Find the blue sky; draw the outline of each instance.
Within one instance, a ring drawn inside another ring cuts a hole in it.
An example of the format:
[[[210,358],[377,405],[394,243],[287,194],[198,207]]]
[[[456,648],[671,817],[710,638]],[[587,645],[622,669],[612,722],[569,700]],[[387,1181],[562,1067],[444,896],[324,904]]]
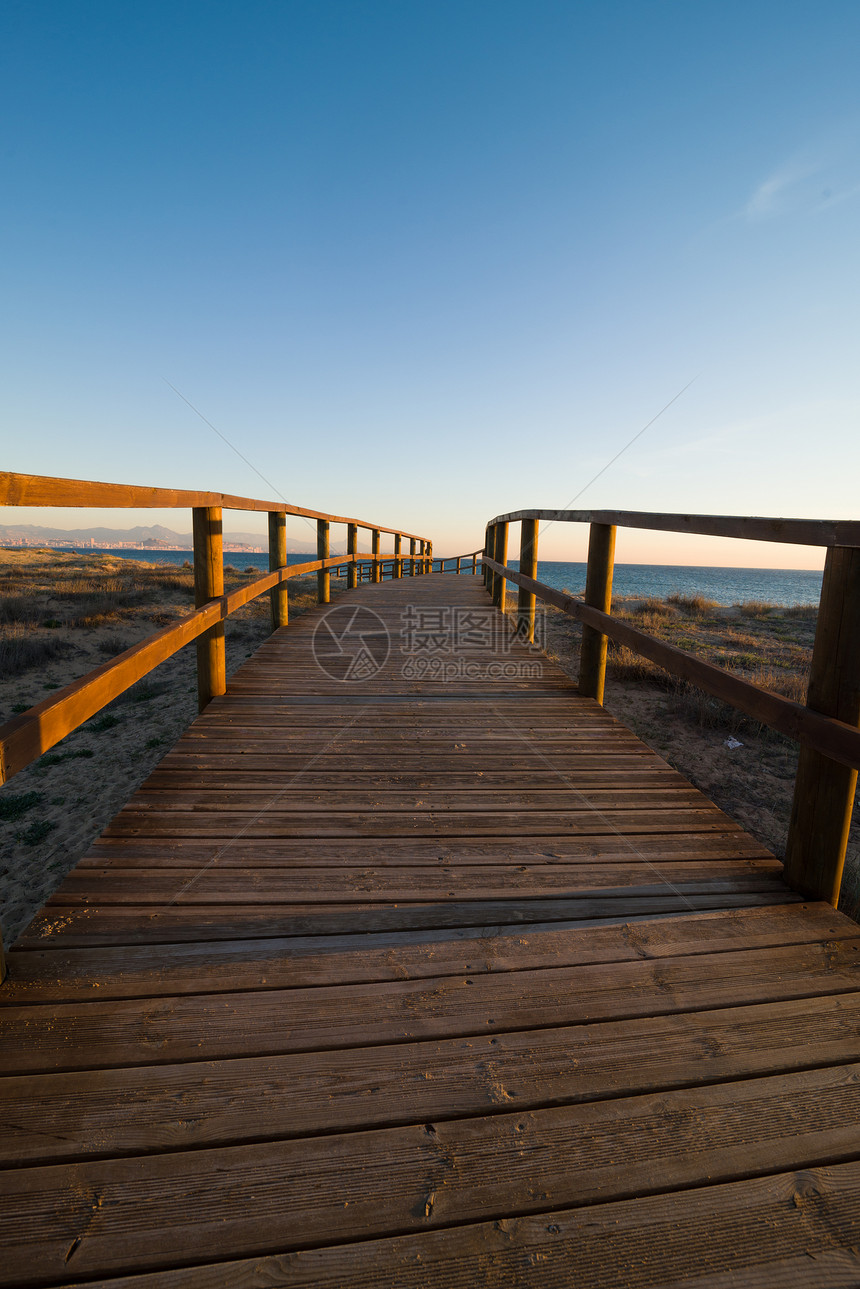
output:
[[[1,47],[3,469],[271,496],[431,534],[438,553],[479,546],[487,517],[520,506],[593,507],[859,518],[860,431],[858,219],[860,212],[860,4],[851,3],[496,0],[283,0],[279,3],[6,3]],[[814,567],[815,551],[622,533],[620,560]],[[187,530],[187,513],[17,511],[4,518],[28,523],[163,522]],[[554,525],[541,538],[546,558],[580,558],[585,532]],[[587,483],[692,379],[694,383],[596,483]],[[165,383],[171,382],[269,480],[270,488]]]

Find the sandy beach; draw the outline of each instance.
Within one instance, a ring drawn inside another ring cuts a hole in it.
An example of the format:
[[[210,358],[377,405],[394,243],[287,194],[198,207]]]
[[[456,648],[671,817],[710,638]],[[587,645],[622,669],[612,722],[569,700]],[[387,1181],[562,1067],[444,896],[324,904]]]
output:
[[[0,920],[5,944],[11,943],[197,714],[194,646],[190,646],[149,675],[0,789]],[[0,551],[0,658],[0,719],[5,721],[193,608],[193,581],[190,567],[146,564],[112,557],[21,549]],[[623,651],[611,653],[606,695],[607,708],[778,856],[784,851],[797,755],[795,745],[693,690],[686,689]],[[724,609],[702,602],[620,601],[612,608],[636,624],[802,701],[815,623],[815,612],[754,605]],[[227,622],[228,676],[256,649],[270,631],[268,597],[260,597]],[[552,609],[547,616],[547,651],[572,677],[576,676],[580,632],[572,621]],[[855,919],[860,913],[860,829],[854,824],[841,905]],[[291,582],[290,611],[294,616],[316,601],[314,578]],[[224,574],[228,590],[259,574],[229,567]]]

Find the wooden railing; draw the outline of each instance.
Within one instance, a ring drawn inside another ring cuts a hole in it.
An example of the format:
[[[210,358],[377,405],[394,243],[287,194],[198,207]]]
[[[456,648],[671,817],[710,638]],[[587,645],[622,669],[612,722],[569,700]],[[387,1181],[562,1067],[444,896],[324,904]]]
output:
[[[288,580],[317,572],[319,603],[329,603],[331,570],[344,568],[349,587],[355,587],[362,569],[377,583],[383,576],[383,564],[389,562],[392,577],[402,577],[404,570],[420,576],[432,567],[432,545],[428,539],[380,525],[288,504],[207,492],[194,492],[0,473],[0,505],[21,506],[141,508],[192,508],[196,609],[179,624],[164,628],[0,727],[0,784],[6,781],[189,642],[197,640],[198,698],[200,709],[226,689],[224,620],[238,608],[269,591],[273,630],[288,624]],[[222,509],[268,512],[269,573],[228,594],[223,593]],[[287,567],[286,515],[303,516],[317,521],[317,560]],[[347,526],[347,556],[330,556],[330,524]],[[380,534],[393,534],[395,553],[390,562],[380,555]],[[371,531],[371,553],[358,553],[358,529]],[[400,558],[403,537],[410,539],[410,561]]]
[[[659,514],[619,511],[557,511],[522,510],[495,517],[487,526],[483,563],[485,582],[496,606],[505,607],[507,579],[518,585],[517,627],[524,639],[533,640],[536,596],[582,622],[579,693],[603,702],[608,638],[627,646],[670,672],[801,743],[785,860],[785,879],[801,893],[837,905],[860,761],[860,522]],[[610,617],[616,531],[618,526],[826,547],[826,556],[806,705],[795,703]],[[589,523],[590,529],[585,596],[580,600],[536,581],[538,528],[539,522]],[[508,527],[515,520],[521,523],[519,572],[507,565]]]
[[[473,575],[477,575],[477,566],[482,557],[483,551],[476,551],[466,554],[441,558],[437,561],[439,570],[434,569],[431,562],[431,571],[462,573],[464,565],[468,565],[468,571]],[[446,564],[453,564],[454,568],[446,568]]]

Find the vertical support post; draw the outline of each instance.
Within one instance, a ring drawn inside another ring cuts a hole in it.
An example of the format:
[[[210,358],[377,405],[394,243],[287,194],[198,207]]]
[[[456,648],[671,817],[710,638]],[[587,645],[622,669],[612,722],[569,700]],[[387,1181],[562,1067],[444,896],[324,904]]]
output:
[[[494,529],[492,525],[488,525],[485,531],[485,543],[483,553],[489,557],[493,557],[495,548],[494,545],[495,540]],[[488,591],[492,594],[492,580],[493,574],[486,563],[482,561],[482,574],[484,583]]]
[[[198,608],[224,593],[223,564],[222,512],[220,507],[200,507],[193,509],[193,533],[195,589],[195,604]],[[212,698],[224,694],[226,689],[225,629],[223,619],[197,639],[198,706],[201,712]]]
[[[471,573],[474,577],[477,573],[477,552],[472,554],[472,566]]]
[[[268,512],[269,559],[269,572],[287,567],[286,525],[286,515],[281,512]],[[270,594],[272,632],[288,624],[288,584],[284,582],[272,588]]]
[[[354,556],[358,550],[358,526],[352,523],[347,525],[347,553]],[[355,589],[358,583],[357,571],[357,565],[354,563],[349,563],[347,570],[347,585],[348,589]]]
[[[459,575],[461,572],[461,557],[459,555],[456,559],[456,573]]]
[[[382,566],[379,558],[380,550],[380,530],[372,529],[372,544],[373,564],[372,579],[374,583],[382,582]]]
[[[411,538],[410,541],[410,576],[415,576],[415,566],[416,544],[416,540]]]
[[[330,552],[330,525],[328,520],[317,519],[317,558],[320,560],[329,558]],[[330,571],[326,569],[320,569],[317,574],[318,580],[318,604],[330,604]]]
[[[494,557],[497,562],[503,565],[507,564],[508,530],[509,526],[507,522],[495,524],[495,552]],[[506,577],[496,573],[493,584],[493,603],[504,612],[506,601]]]
[[[857,781],[857,771],[829,759],[808,747],[801,746],[786,851],[784,880],[809,898],[823,900],[837,906]],[[807,704],[811,709],[854,726],[860,726],[860,548],[830,547],[827,551],[809,681]]]
[[[433,548],[432,541],[428,541],[426,544],[426,571],[428,574],[433,572]]]
[[[616,526],[592,523],[590,527],[585,603],[606,613],[610,613],[616,534]],[[599,703],[603,703],[608,638],[602,633],[583,624],[582,633],[578,692],[583,696],[593,698]]]
[[[419,539],[418,548],[418,558],[416,561],[417,576],[423,576],[425,569],[424,559],[425,547],[425,543],[424,539]]]
[[[538,539],[538,519],[523,519],[521,523],[521,534],[519,568],[520,574],[536,580]],[[534,643],[535,610],[536,598],[534,594],[522,587],[518,588],[518,632],[522,639]]]
[[[401,553],[402,547],[402,535],[397,532],[394,536],[394,553],[393,578],[402,578],[402,557]]]

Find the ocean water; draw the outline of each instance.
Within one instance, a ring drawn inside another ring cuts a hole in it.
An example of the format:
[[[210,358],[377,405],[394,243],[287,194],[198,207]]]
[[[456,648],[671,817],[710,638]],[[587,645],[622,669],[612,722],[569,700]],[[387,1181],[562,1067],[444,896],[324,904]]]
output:
[[[822,573],[814,570],[765,569],[695,566],[616,564],[613,583],[615,595],[664,598],[673,593],[692,595],[699,593],[721,605],[729,605],[758,600],[780,605],[817,604],[820,596]],[[538,561],[538,579],[555,588],[576,594],[584,590],[586,578],[586,563]],[[150,562],[181,564],[194,558],[192,552],[154,549],[97,551],[90,548],[78,548],[84,553],[102,553]],[[224,563],[240,569],[254,567],[264,572],[268,570],[267,553],[225,552]],[[313,554],[289,554],[288,564],[309,562],[315,558]],[[511,559],[511,567],[518,568],[518,561]]]
[[[699,593],[721,605],[732,605],[757,600],[779,605],[819,604],[822,572],[813,570],[768,569],[692,566],[615,564],[613,594],[624,596],[665,598],[674,593],[689,595]],[[555,588],[576,593],[585,590],[586,563],[538,562],[538,579]],[[511,567],[518,567],[518,561],[511,561]]]

